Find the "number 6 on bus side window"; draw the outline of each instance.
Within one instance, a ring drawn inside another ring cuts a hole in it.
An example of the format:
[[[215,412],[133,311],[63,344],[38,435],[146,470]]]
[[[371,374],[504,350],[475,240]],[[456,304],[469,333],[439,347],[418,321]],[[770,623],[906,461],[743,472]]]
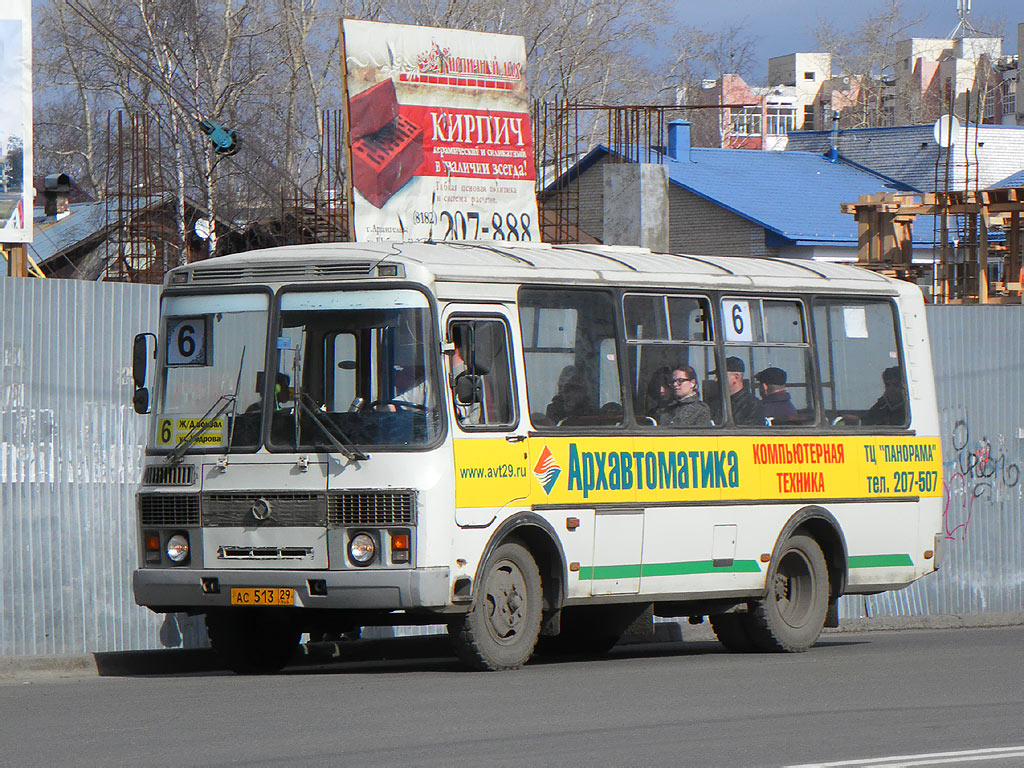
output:
[[[722,299],[722,310],[726,341],[754,341],[753,328],[751,322],[751,310],[749,301],[735,299]]]

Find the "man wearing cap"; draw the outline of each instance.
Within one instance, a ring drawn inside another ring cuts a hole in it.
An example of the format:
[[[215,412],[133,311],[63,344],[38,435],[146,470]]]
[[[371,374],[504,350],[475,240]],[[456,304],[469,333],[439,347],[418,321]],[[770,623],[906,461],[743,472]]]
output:
[[[734,423],[738,425],[752,425],[765,426],[765,420],[761,403],[744,384],[745,365],[739,357],[731,356],[726,359],[727,384]]]
[[[766,423],[770,425],[783,425],[798,422],[798,413],[791,401],[791,397],[785,387],[787,380],[787,375],[785,371],[777,367],[768,367],[755,375],[754,379],[760,385],[761,393],[761,403]]]

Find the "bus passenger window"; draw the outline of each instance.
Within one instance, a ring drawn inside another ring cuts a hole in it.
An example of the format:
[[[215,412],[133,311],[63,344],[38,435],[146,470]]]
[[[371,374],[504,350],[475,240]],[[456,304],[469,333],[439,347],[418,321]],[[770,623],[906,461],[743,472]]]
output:
[[[516,423],[507,325],[499,319],[468,319],[460,318],[449,323],[449,338],[454,346],[450,361],[450,383],[455,420],[461,428],[469,430],[483,428],[490,429],[511,427]]]
[[[805,427],[816,422],[811,372],[811,357],[802,302],[790,299],[765,299],[744,296],[723,298],[722,305],[727,361],[727,387],[730,394],[732,422],[738,426],[753,426],[779,428]],[[721,402],[715,404],[716,418],[721,418]]]
[[[562,290],[522,288],[519,300],[528,400],[533,424],[538,427],[567,429],[584,426],[608,426],[622,424],[623,415],[615,336],[615,314],[611,296],[605,292],[589,290]]]
[[[904,371],[900,359],[893,304],[887,301],[869,301],[845,299],[822,299],[815,302],[814,319],[822,402],[827,422],[835,427],[880,426],[906,426],[908,422]]]
[[[661,294],[625,294],[623,304],[628,360],[636,421],[639,426],[655,426],[661,428],[709,428],[713,426],[710,407],[705,400],[709,387],[703,386],[716,369],[709,301],[702,297],[676,296]]]

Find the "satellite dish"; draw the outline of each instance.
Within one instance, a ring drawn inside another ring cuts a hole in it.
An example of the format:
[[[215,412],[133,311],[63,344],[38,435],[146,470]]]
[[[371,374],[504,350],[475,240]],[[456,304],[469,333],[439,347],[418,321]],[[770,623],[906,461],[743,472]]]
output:
[[[201,218],[197,220],[194,226],[194,232],[201,240],[208,240],[212,232],[212,222],[208,219]]]
[[[945,148],[955,144],[960,131],[960,124],[957,118],[946,115],[937,120],[934,126],[933,131],[934,139],[939,146]]]

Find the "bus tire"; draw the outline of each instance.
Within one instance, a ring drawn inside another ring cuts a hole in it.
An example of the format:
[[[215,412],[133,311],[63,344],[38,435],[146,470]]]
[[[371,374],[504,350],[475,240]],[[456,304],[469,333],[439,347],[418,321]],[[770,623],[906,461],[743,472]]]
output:
[[[726,614],[713,615],[709,617],[711,626],[718,640],[730,653],[748,653],[756,649],[754,642],[748,629],[750,618],[747,614],[730,613]]]
[[[814,645],[822,630],[828,607],[829,585],[827,565],[821,548],[813,538],[798,534],[789,538],[782,548],[770,572],[767,593],[763,599],[751,604],[746,627],[756,648],[763,651],[780,652],[802,652]]]
[[[238,674],[268,674],[280,671],[288,663],[298,645],[301,633],[283,618],[249,610],[212,611],[206,615],[206,626],[211,645],[229,669]]]
[[[542,592],[540,574],[535,561],[527,549],[515,542],[506,542],[494,549],[484,566],[475,592],[472,609],[449,626],[457,654],[462,661],[474,669],[493,671],[519,668],[529,660],[538,641],[542,611]]]

